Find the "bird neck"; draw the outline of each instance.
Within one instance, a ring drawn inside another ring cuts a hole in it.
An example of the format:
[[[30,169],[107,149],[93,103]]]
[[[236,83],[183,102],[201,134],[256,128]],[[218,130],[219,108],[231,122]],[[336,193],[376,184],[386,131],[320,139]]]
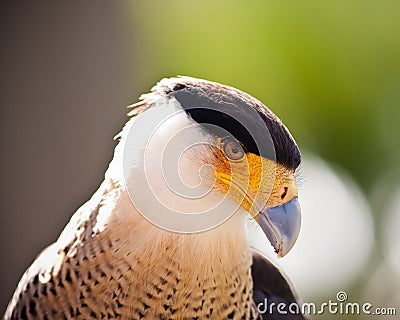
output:
[[[235,319],[250,315],[252,296],[251,258],[244,220],[246,216],[243,212],[238,212],[222,224],[205,232],[193,234],[183,234],[170,232],[159,228],[148,221],[137,212],[126,192],[120,188],[115,188],[103,198],[94,229],[95,237],[102,243],[110,243],[111,253],[114,269],[123,270],[128,282],[127,304],[134,308],[143,308],[143,305],[150,305],[150,301],[165,301],[163,305],[152,305],[152,314],[159,314],[169,319],[173,314],[179,318],[205,318],[210,317],[225,318],[237,308]]]
[[[160,259],[176,262],[183,269],[186,264],[202,272],[206,272],[212,269],[219,268],[228,272],[240,266],[246,269],[250,267],[249,262],[250,258],[249,245],[245,228],[245,214],[241,211],[237,212],[225,222],[214,228],[203,232],[190,234],[171,232],[160,228],[150,222],[137,212],[126,192],[120,190],[113,196],[120,198],[109,202],[120,204],[112,210],[104,210],[104,212],[113,212],[106,220],[101,218],[101,211],[97,220],[104,222],[112,241],[117,245],[119,254],[129,260],[138,258],[150,268],[155,268],[157,264],[161,264]]]

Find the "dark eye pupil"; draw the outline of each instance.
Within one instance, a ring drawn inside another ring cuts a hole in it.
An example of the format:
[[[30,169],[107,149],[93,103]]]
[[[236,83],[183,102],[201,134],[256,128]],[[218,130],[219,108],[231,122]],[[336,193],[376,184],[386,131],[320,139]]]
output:
[[[225,141],[223,141],[223,150],[225,154],[229,159],[234,160],[239,160],[244,157],[244,152],[239,143],[235,140],[228,138]]]

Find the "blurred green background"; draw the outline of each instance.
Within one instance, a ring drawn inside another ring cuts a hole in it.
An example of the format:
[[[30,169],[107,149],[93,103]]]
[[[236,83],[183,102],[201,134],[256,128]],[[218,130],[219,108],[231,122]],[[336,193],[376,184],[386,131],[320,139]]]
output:
[[[163,77],[188,75],[228,84],[252,94],[272,109],[290,129],[302,150],[319,156],[332,166],[345,172],[363,192],[373,213],[375,241],[372,253],[363,269],[346,290],[353,300],[370,299],[371,286],[378,286],[373,300],[383,305],[396,303],[399,312],[400,272],[387,261],[384,251],[388,210],[400,186],[400,1],[395,1],[190,1],[151,1],[90,1],[48,5],[41,2],[26,7],[9,5],[2,12],[7,17],[2,28],[7,40],[3,43],[4,57],[1,96],[3,161],[2,170],[8,186],[3,185],[2,221],[3,235],[2,255],[7,257],[10,267],[3,270],[2,307],[6,304],[20,274],[43,246],[53,241],[74,210],[95,190],[112,154],[112,137],[124,123],[124,106],[134,102],[142,92],[147,92],[154,83]],[[44,193],[55,192],[50,197],[57,197],[53,178],[49,178],[35,199],[39,202],[28,215],[36,218],[21,231],[22,209],[14,203],[15,191],[30,193],[33,170],[52,177],[61,170],[66,172],[64,177],[59,177],[58,183],[69,186],[53,207],[43,207]],[[38,110],[47,103],[50,107],[61,102],[60,107],[45,109],[50,118],[31,130],[32,134],[41,129],[40,139],[31,142],[29,137],[11,139],[27,123],[39,116],[21,117],[27,110]],[[35,168],[32,164],[23,170],[14,186],[15,173],[6,175],[6,171],[20,172],[26,162],[14,162],[24,154],[15,154],[10,143],[42,143],[39,155],[34,146],[28,153],[38,158]],[[40,166],[45,159],[59,163],[55,154],[67,149],[69,155],[89,150],[79,161],[65,153],[60,153],[67,163],[62,166]],[[22,93],[32,87],[37,91],[38,82],[42,85],[40,95],[21,98]],[[32,228],[40,228],[44,220],[49,226],[43,234],[32,232]],[[52,218],[44,215],[55,210],[61,211],[62,218]],[[51,151],[47,150],[49,131],[55,135]],[[76,180],[81,178],[83,189],[76,189]],[[61,146],[54,142],[61,137],[66,139]],[[76,118],[85,119],[79,125],[75,124]],[[43,239],[26,246],[39,236]],[[57,121],[63,123],[59,133]],[[316,301],[330,298],[317,296]],[[25,247],[30,252],[20,254]]]
[[[157,78],[179,74],[205,78],[239,87],[260,99],[281,116],[302,147],[317,153],[324,158],[341,165],[353,175],[366,193],[370,192],[378,180],[387,172],[399,168],[400,154],[400,105],[400,3],[395,1],[166,1],[134,3],[132,10],[132,22],[139,31],[141,44],[138,49],[141,53],[140,74],[144,76],[143,87],[145,91]]]
[[[382,306],[396,305],[400,313],[400,285],[399,264],[387,266],[385,253],[389,203],[400,196],[400,98],[400,1],[165,1],[154,2],[137,2],[132,5],[132,26],[136,28],[141,44],[138,48],[143,89],[150,87],[156,78],[178,74],[199,77],[231,85],[252,94],[272,109],[290,129],[303,151],[315,154],[343,172],[361,189],[372,211],[374,223],[375,242],[369,258],[359,274],[345,289],[352,301],[371,301]],[[323,301],[336,296],[333,291],[329,296],[313,296],[311,301]],[[394,246],[395,254],[400,258],[400,246]],[[395,209],[394,215],[400,215],[400,209]],[[377,315],[378,319],[394,317]],[[323,315],[317,317],[328,318],[333,316]],[[347,268],[341,264],[336,268]],[[337,230],[339,238],[341,230]]]

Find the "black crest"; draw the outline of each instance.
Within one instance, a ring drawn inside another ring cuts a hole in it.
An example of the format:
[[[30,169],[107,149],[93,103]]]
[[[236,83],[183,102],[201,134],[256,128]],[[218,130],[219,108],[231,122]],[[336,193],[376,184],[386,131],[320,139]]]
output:
[[[220,137],[226,136],[226,131],[239,140],[247,151],[273,160],[292,170],[296,169],[300,163],[301,157],[298,147],[288,130],[283,124],[278,117],[259,101],[251,96],[235,88],[204,80],[187,77],[178,77],[180,78],[163,79],[158,85],[153,88],[153,93],[144,97],[143,107],[148,106],[155,94],[167,95],[175,98],[186,112],[197,122],[201,124],[210,124],[205,129]]]

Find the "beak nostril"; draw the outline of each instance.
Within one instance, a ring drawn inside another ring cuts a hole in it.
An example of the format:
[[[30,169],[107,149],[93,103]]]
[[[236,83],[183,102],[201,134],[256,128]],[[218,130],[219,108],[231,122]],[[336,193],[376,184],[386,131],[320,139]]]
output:
[[[288,191],[288,187],[284,187],[284,190],[282,194],[281,195],[281,200],[285,200],[284,199],[286,196]]]

